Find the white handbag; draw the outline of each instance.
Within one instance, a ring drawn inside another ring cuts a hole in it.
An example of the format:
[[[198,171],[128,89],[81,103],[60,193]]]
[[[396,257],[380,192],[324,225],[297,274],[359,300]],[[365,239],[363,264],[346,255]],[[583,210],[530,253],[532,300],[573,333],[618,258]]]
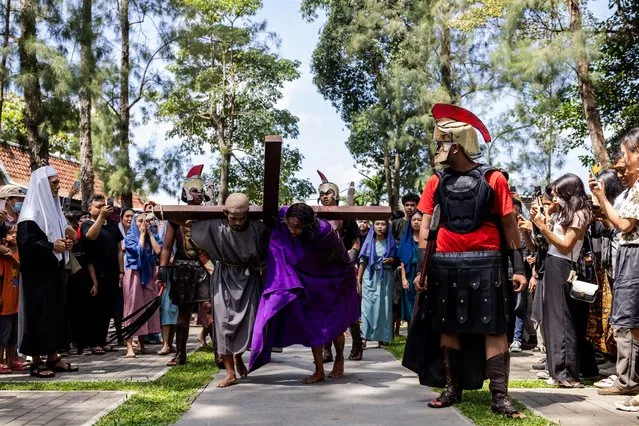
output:
[[[575,270],[571,270],[568,280],[571,286],[570,291],[570,295],[573,299],[584,302],[588,303],[592,303],[596,300],[597,291],[599,287],[598,282],[598,278],[595,271],[595,279],[596,283],[591,283],[583,281],[577,279],[577,274]],[[595,261],[595,270],[596,268],[596,259]],[[574,258],[573,260],[573,266],[574,264]]]
[[[594,303],[599,285],[591,283],[575,279],[575,280],[571,282],[570,296],[574,299],[585,302],[590,303]]]

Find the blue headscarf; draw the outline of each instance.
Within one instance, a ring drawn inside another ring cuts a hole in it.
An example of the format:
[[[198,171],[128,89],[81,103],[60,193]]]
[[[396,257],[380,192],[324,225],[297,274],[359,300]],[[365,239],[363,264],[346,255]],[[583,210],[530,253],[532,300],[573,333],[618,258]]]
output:
[[[361,248],[359,259],[366,257],[368,260],[367,268],[369,272],[369,277],[372,278],[374,273],[375,264],[383,260],[377,258],[375,235],[374,226],[369,229],[368,234]],[[397,245],[390,229],[387,226],[386,245],[386,249],[383,258],[393,258],[397,257]],[[384,268],[382,268],[382,277],[384,273]]]
[[[412,226],[409,225],[403,235],[401,240],[399,244],[398,255],[401,261],[404,265],[407,277],[412,277],[415,272],[417,272],[412,269],[417,265],[413,265],[412,261],[415,257],[417,250],[417,244],[413,238],[413,231]]]
[[[151,244],[149,235],[147,235],[144,247],[140,247],[139,243],[140,237],[140,231],[137,224],[137,219],[139,215],[135,215],[130,228],[125,238],[125,249],[126,253],[125,258],[126,269],[138,270],[143,287],[147,285],[152,276],[156,261],[156,257]],[[162,243],[157,234],[153,232],[148,228],[147,232],[152,232],[154,237],[162,248]]]

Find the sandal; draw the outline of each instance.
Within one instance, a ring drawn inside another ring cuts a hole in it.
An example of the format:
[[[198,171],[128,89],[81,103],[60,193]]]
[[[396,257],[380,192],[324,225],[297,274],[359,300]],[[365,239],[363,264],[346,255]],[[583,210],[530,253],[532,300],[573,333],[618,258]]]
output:
[[[0,374],[10,374],[14,371],[12,369],[7,366],[9,365],[4,364],[0,364]]]
[[[22,363],[15,361],[13,364],[8,367],[11,371],[16,372],[21,372],[25,371],[29,369],[29,365],[26,365]],[[1,375],[2,373],[0,371],[0,373]]]
[[[94,355],[103,355],[106,353],[104,349],[100,347],[95,347],[91,349],[91,353]]]
[[[363,350],[355,347],[353,347],[348,358],[349,360],[354,361],[361,361],[363,357]]]
[[[64,363],[67,365],[63,366],[59,365],[63,358],[59,357],[55,360],[46,362],[46,366],[47,366],[49,370],[53,371],[54,373],[59,372],[76,372],[79,370],[76,366],[75,368],[71,363]]]
[[[51,378],[55,377],[55,372],[48,368],[44,363],[38,364],[32,363],[29,368],[30,376],[40,378]]]
[[[585,388],[583,384],[579,382],[573,382],[573,383],[563,380],[559,380],[561,381],[557,381],[557,386],[560,388],[571,388],[578,389]]]

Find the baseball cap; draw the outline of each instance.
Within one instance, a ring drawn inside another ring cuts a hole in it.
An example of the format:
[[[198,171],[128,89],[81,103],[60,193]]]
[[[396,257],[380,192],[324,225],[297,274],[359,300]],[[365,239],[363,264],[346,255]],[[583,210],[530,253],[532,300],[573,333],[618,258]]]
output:
[[[4,199],[12,197],[17,197],[24,198],[26,194],[26,190],[24,190],[20,187],[16,185],[8,184],[0,187],[0,199]]]

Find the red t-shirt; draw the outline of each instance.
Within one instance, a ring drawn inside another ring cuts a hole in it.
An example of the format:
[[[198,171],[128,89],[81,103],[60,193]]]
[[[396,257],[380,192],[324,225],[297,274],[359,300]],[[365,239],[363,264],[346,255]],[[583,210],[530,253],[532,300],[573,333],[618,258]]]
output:
[[[501,250],[501,240],[500,233],[495,223],[486,221],[478,230],[464,234],[458,234],[441,226],[437,238],[437,252],[462,252],[492,250]],[[485,174],[488,183],[495,193],[494,203],[490,211],[500,217],[506,216],[514,211],[513,204],[508,183],[501,172],[494,170]],[[426,215],[432,215],[435,204],[435,193],[440,180],[435,173],[430,178],[426,184],[417,209]]]

